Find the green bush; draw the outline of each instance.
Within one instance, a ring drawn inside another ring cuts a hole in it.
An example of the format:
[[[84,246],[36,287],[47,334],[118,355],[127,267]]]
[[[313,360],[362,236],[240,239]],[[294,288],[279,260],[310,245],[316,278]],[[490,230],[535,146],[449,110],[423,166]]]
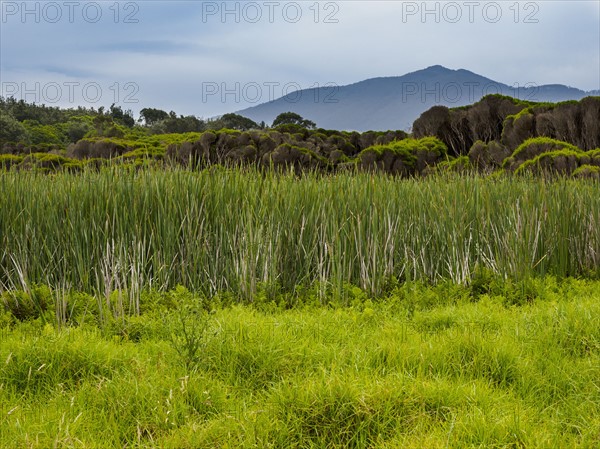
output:
[[[489,173],[501,167],[504,160],[510,156],[510,151],[497,141],[492,141],[488,143],[485,143],[481,141],[476,141],[471,148],[468,155],[470,161],[473,166],[483,173]]]
[[[359,163],[362,169],[371,171],[374,170],[380,170],[392,174],[404,176],[408,176],[423,173],[425,169],[434,165],[446,157],[447,151],[446,145],[438,139],[434,137],[427,137],[419,139],[412,139],[412,138],[395,141],[385,145],[375,145],[367,148],[358,155]]]
[[[450,160],[441,162],[435,166],[435,170],[432,171],[433,173],[438,172],[448,172],[461,174],[465,174],[469,173],[473,171],[473,167],[470,160],[468,156],[462,156]]]
[[[572,172],[573,177],[577,178],[594,179],[600,179],[600,167],[591,165],[582,165]]]
[[[24,157],[22,156],[15,155],[11,154],[0,154],[0,168],[10,168],[10,167],[18,165],[23,161]]]
[[[27,131],[27,139],[29,144],[37,145],[38,144],[52,144],[61,145],[65,143],[65,135],[60,126],[56,125],[40,125],[40,124],[26,119],[23,123]]]
[[[563,150],[573,153],[583,153],[583,151],[569,143],[545,137],[538,137],[528,139],[520,145],[516,149],[509,158],[505,159],[502,167],[508,170],[515,171],[526,161],[530,161],[539,156],[545,153],[548,154],[554,152]]]
[[[49,318],[48,312],[53,313],[54,300],[52,292],[47,286],[41,285],[32,287],[29,291],[20,290],[4,292],[0,297],[5,311],[9,312],[16,319],[21,321],[30,320],[41,318],[45,321]]]
[[[4,111],[0,111],[0,144],[7,142],[19,142],[26,140],[27,134],[27,130],[25,126],[19,121],[14,118],[10,113]]]
[[[77,163],[77,161],[63,156],[47,153],[33,153],[24,157],[19,167],[37,170],[44,172],[52,172],[60,169],[67,164],[72,165]]]
[[[533,158],[522,163],[515,171],[515,175],[521,175],[525,173],[533,173],[537,175],[547,174],[552,175],[558,174],[569,175],[576,171],[580,164],[581,157],[584,153],[580,151],[574,151],[569,149],[545,152]]]

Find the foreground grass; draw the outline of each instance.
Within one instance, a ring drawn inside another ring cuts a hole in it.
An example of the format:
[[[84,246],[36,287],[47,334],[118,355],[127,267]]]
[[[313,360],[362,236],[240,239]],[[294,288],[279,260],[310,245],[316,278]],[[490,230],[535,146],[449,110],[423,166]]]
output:
[[[398,284],[384,300],[372,302],[362,290],[349,287],[350,305],[306,301],[290,310],[268,299],[248,305],[223,306],[223,298],[202,299],[180,287],[170,292],[142,294],[142,315],[101,321],[99,311],[76,309],[66,324],[54,317],[53,307],[35,319],[16,321],[11,311],[3,314],[0,347],[0,448],[27,447],[293,448],[342,447],[411,448],[520,447],[535,448],[600,447],[600,282],[546,279],[519,285],[480,283],[465,287],[446,282],[429,288],[418,283]],[[79,295],[71,292],[68,303]]]

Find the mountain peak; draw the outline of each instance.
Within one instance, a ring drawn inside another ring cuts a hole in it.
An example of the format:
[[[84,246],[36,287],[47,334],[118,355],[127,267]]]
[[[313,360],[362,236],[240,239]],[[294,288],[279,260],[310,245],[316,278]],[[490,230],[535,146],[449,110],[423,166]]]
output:
[[[477,74],[465,69],[450,69],[440,65],[433,65],[426,68],[400,76],[372,78],[345,86],[327,87],[310,90],[299,91],[294,98],[284,97],[240,111],[239,113],[257,122],[271,123],[278,114],[288,111],[294,112],[317,123],[321,127],[331,129],[365,131],[369,130],[408,129],[421,114],[434,105],[457,107],[475,103],[488,94],[497,93],[534,101],[551,101],[578,100],[586,96],[586,92],[560,85],[542,86],[525,86],[518,89]]]
[[[454,70],[449,69],[441,65],[434,65],[426,68],[422,70],[422,72],[426,72],[445,73],[454,72]]]

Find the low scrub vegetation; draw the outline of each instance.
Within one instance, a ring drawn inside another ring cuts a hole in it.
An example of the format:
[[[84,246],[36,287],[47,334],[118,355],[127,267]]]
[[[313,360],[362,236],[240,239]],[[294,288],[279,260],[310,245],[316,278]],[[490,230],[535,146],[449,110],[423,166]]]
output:
[[[271,128],[235,114],[226,114],[221,118],[205,122],[194,117],[179,117],[173,113],[144,107],[138,125],[130,114],[113,105],[108,111],[91,109],[63,110],[0,98],[0,116],[3,126],[0,136],[0,168],[31,169],[52,172],[62,170],[76,171],[85,166],[88,160],[105,160],[104,164],[123,165],[133,168],[146,166],[165,167],[176,165],[199,170],[214,165],[287,169],[292,168],[297,172],[316,171],[327,173],[352,170],[375,171],[402,177],[420,177],[446,171],[485,174],[524,172],[547,177],[570,176],[582,165],[600,166],[600,158],[588,156],[600,149],[600,96],[560,103],[532,103],[498,95],[488,95],[473,105],[451,109],[436,105],[414,122],[412,136],[403,131],[369,132],[362,133],[320,129],[312,122],[293,113],[281,113]],[[38,162],[44,153],[62,158],[46,164],[32,163],[19,158],[32,155]],[[573,153],[587,153],[583,157]]]

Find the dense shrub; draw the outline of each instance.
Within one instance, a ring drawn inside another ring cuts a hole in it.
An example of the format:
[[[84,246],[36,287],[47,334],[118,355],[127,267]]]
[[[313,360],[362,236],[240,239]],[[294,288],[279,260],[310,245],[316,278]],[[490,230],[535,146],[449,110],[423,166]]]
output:
[[[226,156],[226,161],[235,165],[246,165],[257,161],[258,151],[255,145],[249,143],[248,145],[241,147],[236,148],[228,152]]]
[[[268,166],[272,165],[275,168],[286,168],[293,167],[296,171],[300,171],[304,169],[321,168],[326,168],[327,164],[326,160],[307,149],[285,143],[280,145],[272,152],[264,155],[262,159],[262,163]]]
[[[165,150],[161,148],[139,148],[123,154],[120,158],[123,160],[140,159],[151,159],[160,160],[164,159],[165,155]]]
[[[586,152],[586,157],[590,160],[585,163],[595,166],[600,167],[600,148]]]
[[[536,162],[560,172],[571,173],[575,165],[600,166],[600,97],[589,97],[582,100],[559,103],[532,103],[498,95],[489,95],[473,105],[454,108],[436,106],[425,112],[415,122],[411,138],[403,131],[370,131],[362,133],[322,129],[308,129],[295,121],[289,121],[270,130],[262,126],[231,126],[238,129],[223,128],[226,123],[222,119],[205,122],[193,117],[178,117],[174,112],[146,109],[144,114],[149,115],[144,126],[131,124],[130,112],[112,106],[109,112],[82,109],[65,111],[0,99],[3,128],[0,132],[0,154],[26,155],[44,153],[72,159],[64,161],[56,158],[40,159],[39,155],[26,159],[4,158],[1,165],[5,167],[32,168],[52,171],[59,167],[78,172],[85,164],[77,162],[95,158],[94,166],[104,165],[98,159],[127,164],[136,169],[149,164],[164,165],[163,160],[184,166],[202,169],[214,165],[232,165],[293,166],[295,170],[315,169],[332,170],[375,170],[402,176],[424,175],[435,172],[434,166],[447,161],[440,169],[454,171],[474,170],[487,174],[504,170],[513,172],[526,162],[546,153],[564,150],[582,153],[578,158],[562,155],[550,164],[548,155]],[[189,129],[210,129],[203,132],[181,132]],[[171,122],[177,125],[167,134]],[[231,115],[236,120],[244,117]]]
[[[424,112],[413,124],[413,137],[435,136],[444,142],[453,156],[465,155],[477,140],[487,143],[494,140],[500,142],[512,152],[527,139],[538,137],[546,137],[567,142],[584,150],[589,150],[600,146],[600,97],[587,97],[579,101],[569,101],[558,103],[535,103],[497,95],[488,95],[473,105],[449,109],[444,106],[435,106]]]
[[[65,133],[58,126],[46,125],[41,125],[36,122],[27,120],[21,123],[26,127],[27,137],[27,142],[32,145],[41,144],[52,144],[61,145],[65,139]]]
[[[73,160],[59,155],[44,153],[33,153],[24,157],[20,165],[21,168],[32,168],[51,171],[57,170],[68,163],[72,163]]]
[[[499,141],[503,131],[503,127],[506,117],[519,112],[531,103],[522,102],[513,98],[500,95],[488,95],[473,105],[469,106],[450,109],[444,106],[435,106],[424,112],[413,124],[413,135],[417,138],[428,136],[436,136],[447,145],[450,156],[466,155],[475,141],[480,140],[486,143],[495,140]]]
[[[441,162],[432,170],[427,170],[425,174],[433,174],[446,172],[462,174],[466,174],[471,172],[473,168],[470,160],[468,156],[461,156],[450,160]]]
[[[479,140],[474,143],[469,151],[468,158],[471,165],[481,172],[485,173],[489,173],[501,167],[504,160],[510,155],[510,151],[500,143],[494,140],[486,144],[484,141]]]
[[[535,124],[533,115],[526,109],[517,114],[508,116],[505,120],[501,138],[502,143],[511,150],[515,149],[525,141],[535,136],[535,132],[534,128]]]
[[[13,166],[15,166],[21,163],[23,159],[23,156],[16,155],[10,154],[3,154],[1,155],[0,156],[0,168],[9,168]]]
[[[0,305],[13,316],[20,321],[39,318],[45,315],[54,302],[50,289],[46,286],[35,286],[27,291],[16,291],[4,292],[0,297]]]
[[[268,134],[265,134],[260,137],[258,145],[259,154],[262,156],[273,151],[277,146],[276,140],[273,140],[272,136]]]
[[[301,134],[302,138],[306,138],[310,135],[310,131],[306,128],[298,124],[290,123],[286,123],[288,124],[284,124],[274,127],[273,129],[281,133],[296,134]]]
[[[525,140],[531,137],[547,137],[567,142],[584,150],[590,150],[600,145],[600,97],[587,97],[579,101],[567,101],[555,104],[549,103],[532,104],[525,110],[518,114],[507,117],[504,126],[502,141],[506,146],[513,150]]]
[[[386,173],[407,177],[405,176],[415,175],[416,171],[415,165],[418,160],[408,147],[400,145],[375,145],[364,150],[358,155],[359,160],[358,164],[361,169],[368,171],[382,171]]]
[[[579,167],[573,172],[573,176],[577,178],[583,178],[600,180],[600,167],[586,164]]]
[[[438,139],[434,137],[427,137],[420,139],[414,139],[410,138],[392,142],[386,145],[374,145],[362,151],[358,156],[360,168],[369,171],[377,170],[396,175],[405,176],[420,174],[428,167],[432,166],[446,157],[447,149],[445,145]]]
[[[541,154],[565,150],[574,153],[583,153],[580,149],[568,143],[545,137],[529,138],[524,142],[513,152],[511,156],[504,161],[503,168],[513,171],[517,169],[523,162],[532,160]]]
[[[27,131],[24,125],[16,119],[9,113],[0,111],[0,145],[4,142],[17,142],[21,141],[25,139]]]
[[[92,128],[91,124],[83,119],[79,120],[73,120],[68,123],[66,133],[68,137],[70,143],[75,143],[80,140],[84,138],[86,134],[90,132]]]
[[[106,139],[96,140],[83,139],[74,144],[69,145],[67,149],[67,156],[75,159],[96,158],[113,158],[122,155],[131,149],[115,141]]]
[[[515,171],[516,174],[532,173],[540,175],[543,174],[559,174],[568,175],[574,173],[576,169],[580,166],[582,154],[581,152],[568,149],[562,149],[543,153],[530,160],[523,162]]]
[[[327,138],[325,142],[320,146],[321,153],[326,156],[330,155],[334,151],[340,152],[349,157],[355,157],[358,153],[358,149],[351,143],[347,139],[342,136],[334,135]]]

